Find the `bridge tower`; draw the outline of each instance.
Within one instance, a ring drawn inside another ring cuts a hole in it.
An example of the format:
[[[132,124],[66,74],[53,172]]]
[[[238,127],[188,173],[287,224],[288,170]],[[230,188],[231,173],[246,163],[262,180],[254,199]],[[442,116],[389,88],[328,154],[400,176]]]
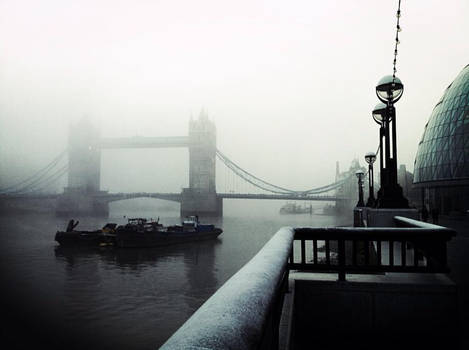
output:
[[[214,123],[209,120],[206,112],[202,110],[197,120],[191,119],[189,123],[189,188],[184,188],[182,193],[181,208],[181,215],[218,216],[222,216],[222,198],[217,197],[216,188],[216,128]]]
[[[69,128],[68,152],[68,185],[59,199],[56,212],[59,216],[76,214],[89,215],[107,215],[109,210],[107,202],[101,202],[97,199],[97,195],[100,194],[100,173],[101,161],[100,136],[98,131],[87,119],[83,119]]]
[[[337,197],[348,198],[344,200],[336,201],[336,212],[342,214],[351,212],[358,198],[358,190],[357,179],[355,175],[357,170],[368,171],[360,165],[358,159],[353,159],[351,164],[349,170],[337,173],[338,167],[337,165],[336,172],[336,181],[344,179],[348,179],[336,190]]]

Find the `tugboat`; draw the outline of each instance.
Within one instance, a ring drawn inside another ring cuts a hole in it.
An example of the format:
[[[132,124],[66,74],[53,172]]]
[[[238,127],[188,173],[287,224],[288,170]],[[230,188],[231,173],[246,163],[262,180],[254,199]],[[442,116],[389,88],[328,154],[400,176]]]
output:
[[[107,223],[103,228],[99,230],[89,231],[79,231],[74,229],[78,223],[74,224],[72,219],[68,226],[66,231],[57,231],[55,236],[55,240],[62,246],[113,246],[115,242],[115,231],[117,224],[113,223]]]
[[[117,227],[115,241],[116,246],[125,248],[130,247],[151,247],[167,245],[192,241],[211,239],[218,237],[223,231],[212,224],[201,224],[197,216],[189,216],[184,219],[181,225],[175,225],[166,227],[154,221],[149,222],[143,218],[136,218],[128,219],[128,224]]]

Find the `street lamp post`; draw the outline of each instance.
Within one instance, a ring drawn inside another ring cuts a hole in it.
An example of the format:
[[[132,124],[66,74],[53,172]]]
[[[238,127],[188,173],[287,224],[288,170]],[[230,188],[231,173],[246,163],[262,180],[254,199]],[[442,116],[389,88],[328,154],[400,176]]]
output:
[[[403,93],[403,85],[400,79],[390,75],[382,78],[378,83],[376,87],[376,94],[381,102],[374,109],[372,113],[373,118],[380,126],[380,189],[378,192],[377,205],[378,208],[408,208],[408,200],[403,196],[402,189],[397,182],[397,148],[396,125],[396,116],[394,104],[400,99]],[[383,157],[383,147],[384,149],[384,160]]]
[[[369,196],[366,205],[368,207],[374,207],[375,203],[374,192],[374,176],[373,163],[375,162],[376,158],[376,154],[373,152],[369,152],[365,155],[365,159],[369,166],[368,165],[369,171],[368,170],[369,176],[368,175],[369,180]]]
[[[361,170],[357,170],[356,173],[356,175],[358,179],[358,183],[359,199],[356,206],[359,207],[363,207],[365,206],[363,198],[363,182],[364,172]]]
[[[383,139],[385,136],[385,129],[386,123],[385,125],[386,115],[386,104],[379,102],[375,107],[372,113],[373,118],[380,126],[379,134],[380,136],[379,146],[380,164],[380,185],[383,186],[386,177],[385,172],[385,161],[383,155],[383,151],[384,147],[383,143]]]

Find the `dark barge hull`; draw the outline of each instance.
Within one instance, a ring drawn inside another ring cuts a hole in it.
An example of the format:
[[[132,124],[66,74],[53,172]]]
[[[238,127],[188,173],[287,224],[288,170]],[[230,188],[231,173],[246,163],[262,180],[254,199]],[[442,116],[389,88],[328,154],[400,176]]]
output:
[[[90,246],[115,245],[115,235],[108,235],[104,234],[100,231],[92,232],[94,231],[70,231],[72,232],[57,231],[55,236],[55,240],[62,246]]]
[[[193,232],[173,231],[163,232],[165,231],[155,232],[145,232],[125,231],[117,232],[116,237],[116,246],[124,248],[137,247],[152,247],[169,245],[197,241],[202,240],[215,239],[222,233],[221,229],[216,228],[209,231],[197,231]]]

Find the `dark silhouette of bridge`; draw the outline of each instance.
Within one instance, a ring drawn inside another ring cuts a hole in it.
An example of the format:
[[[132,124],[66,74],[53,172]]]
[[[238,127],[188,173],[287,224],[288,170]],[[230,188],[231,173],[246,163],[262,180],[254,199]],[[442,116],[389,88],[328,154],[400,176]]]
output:
[[[216,148],[216,129],[214,124],[203,111],[197,120],[190,119],[188,136],[162,137],[139,137],[101,138],[97,130],[85,120],[79,122],[70,129],[68,148],[44,168],[30,177],[14,185],[0,189],[0,199],[57,199],[56,210],[58,215],[75,215],[79,214],[108,215],[110,202],[136,198],[154,198],[179,202],[181,206],[181,215],[221,216],[223,212],[223,199],[263,199],[325,201],[335,201],[337,205],[344,205],[351,200],[351,190],[350,176],[336,177],[335,181],[329,185],[302,191],[293,190],[278,186],[261,179],[243,169]],[[101,151],[107,149],[138,148],[176,148],[183,147],[189,149],[189,187],[183,189],[181,193],[152,193],[148,192],[128,193],[110,193],[100,188]],[[232,172],[241,179],[263,192],[254,194],[231,191],[227,193],[216,193],[216,174],[215,167],[217,158]],[[44,190],[67,174],[69,183],[60,194],[48,194]]]

